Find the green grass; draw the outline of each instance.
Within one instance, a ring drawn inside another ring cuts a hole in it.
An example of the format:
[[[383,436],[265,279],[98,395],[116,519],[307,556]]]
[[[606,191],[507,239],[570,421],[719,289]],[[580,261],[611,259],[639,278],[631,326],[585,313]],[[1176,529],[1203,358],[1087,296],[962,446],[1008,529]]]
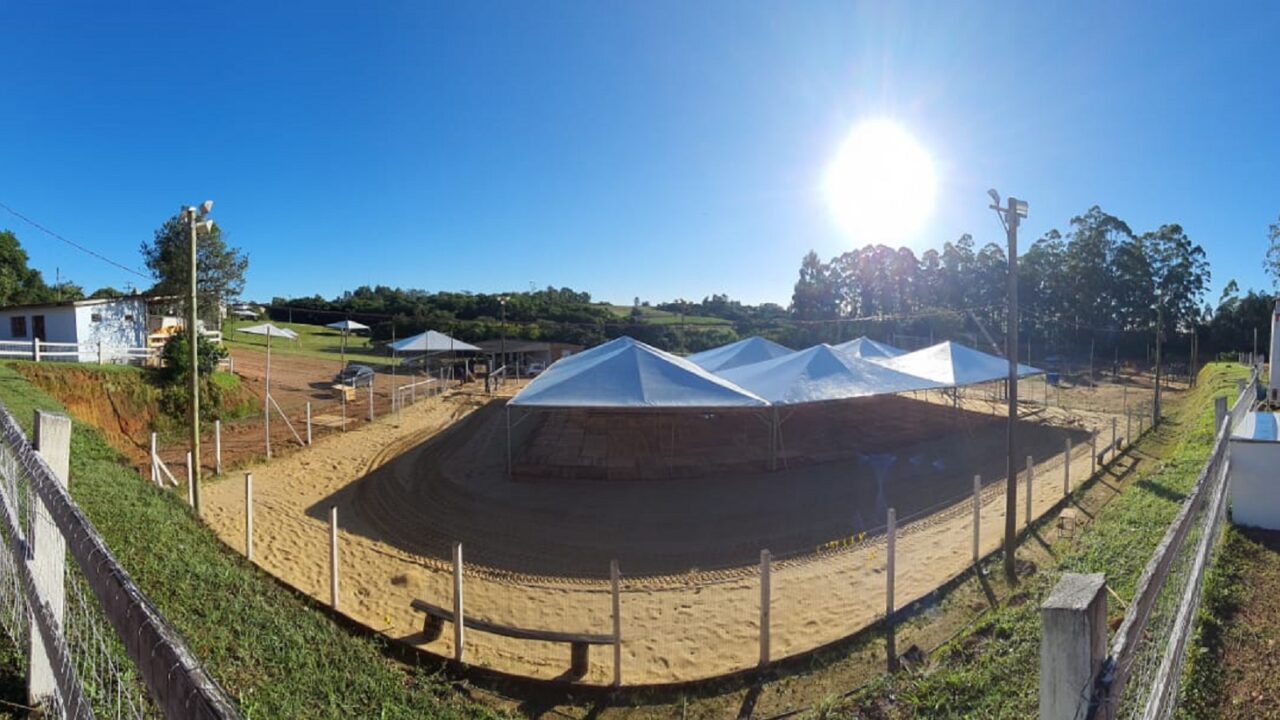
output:
[[[209,529],[197,521],[178,498],[143,481],[93,427],[75,421],[72,440],[71,493],[136,582],[186,640],[194,652],[250,718],[446,718],[493,717],[492,711],[468,703],[447,688],[445,681],[422,669],[410,668],[384,657],[379,642],[345,631],[309,601],[294,594],[223,545]],[[0,400],[29,433],[33,409],[63,411],[52,398],[23,379],[12,367],[0,364]]]
[[[299,337],[296,342],[272,337],[271,344],[272,353],[310,357],[338,362],[342,359],[342,335],[339,331],[319,325],[278,322],[272,321],[277,327],[286,328],[298,333]],[[259,320],[237,320],[224,323],[223,330],[224,344],[229,348],[249,349],[265,352],[267,337],[237,332],[238,328],[261,324]],[[348,361],[385,363],[389,357],[368,344],[367,333],[349,335],[347,340],[346,357]]]
[[[1040,629],[1039,606],[1064,572],[1105,572],[1109,586],[1122,598],[1131,598],[1139,576],[1206,459],[1213,442],[1213,396],[1235,396],[1234,381],[1247,375],[1243,367],[1219,364],[1207,367],[1200,376],[1200,384],[1168,419],[1141,441],[1140,452],[1162,459],[1160,463],[1148,463],[1081,533],[1076,542],[1053,547],[1060,554],[1058,567],[1025,577],[1012,601],[990,611],[978,623],[941,649],[925,667],[885,677],[845,701],[845,710],[875,717],[906,718],[1033,718],[1037,713]],[[1113,602],[1110,615],[1118,618],[1123,611]]]
[[[661,310],[652,307],[640,306],[641,320],[646,323],[657,325],[678,325],[682,323],[690,325],[732,325],[730,321],[720,318],[705,316],[687,315]],[[633,311],[633,306],[627,305],[608,305],[609,310],[622,319],[630,319]]]

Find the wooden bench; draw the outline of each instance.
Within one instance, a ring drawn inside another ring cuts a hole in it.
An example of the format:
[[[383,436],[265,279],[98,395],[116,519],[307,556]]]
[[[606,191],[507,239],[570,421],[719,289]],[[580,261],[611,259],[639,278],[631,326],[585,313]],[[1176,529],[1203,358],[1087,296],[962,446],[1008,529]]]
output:
[[[586,676],[589,665],[589,649],[591,645],[613,645],[618,641],[613,634],[580,633],[518,628],[463,616],[463,623],[465,628],[516,639],[568,643],[571,649],[570,664],[570,675],[576,679]],[[411,608],[425,614],[423,630],[424,642],[432,642],[440,637],[445,621],[454,621],[453,610],[434,605],[414,598],[411,602]]]

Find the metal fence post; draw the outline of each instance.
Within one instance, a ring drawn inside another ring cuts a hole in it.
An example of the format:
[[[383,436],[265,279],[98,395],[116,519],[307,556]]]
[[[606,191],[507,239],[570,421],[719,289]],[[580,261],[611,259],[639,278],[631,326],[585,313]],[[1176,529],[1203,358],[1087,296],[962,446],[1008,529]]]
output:
[[[613,683],[615,687],[620,687],[622,683],[622,656],[621,633],[620,598],[620,574],[618,561],[614,558],[610,565],[610,570],[612,605],[613,652],[614,668]]]
[[[245,472],[245,502],[246,514],[245,529],[246,559],[253,560],[253,515],[252,484],[253,480],[252,473]]]
[[[768,664],[770,657],[770,629],[771,583],[771,552],[766,549],[761,551],[760,558],[760,589],[759,666],[763,667]]]
[[[62,628],[65,604],[65,575],[66,541],[47,512],[37,513],[30,519],[31,567],[37,594],[48,606],[58,632]],[[64,487],[68,485],[70,448],[72,425],[69,417],[51,414],[36,410],[34,416],[32,446],[49,466],[56,481]],[[28,648],[29,674],[28,700],[31,705],[38,706],[54,696],[57,687],[49,649],[29,614],[29,644]],[[35,499],[38,508],[44,508],[43,500]],[[30,488],[30,493],[35,497],[36,491]]]
[[[980,559],[980,533],[981,511],[981,475],[975,475],[973,481],[973,540],[972,547],[974,564],[977,565]]]
[[[463,591],[463,550],[461,542],[453,542],[453,587],[454,591],[453,616],[455,652],[455,661],[464,662],[464,636],[465,626]]]
[[[1083,717],[1090,704],[1090,690],[1107,654],[1107,605],[1104,574],[1065,574],[1041,607],[1042,631],[1040,649],[1039,717],[1045,720],[1062,720]]]
[[[215,453],[215,473],[220,476],[223,471],[222,463],[221,442],[221,423],[220,419],[215,419],[214,427]]]
[[[339,610],[339,598],[338,535],[338,517],[337,506],[335,505],[330,507],[329,527],[330,533],[330,559],[331,581],[330,585],[331,595],[331,605],[334,610]]]

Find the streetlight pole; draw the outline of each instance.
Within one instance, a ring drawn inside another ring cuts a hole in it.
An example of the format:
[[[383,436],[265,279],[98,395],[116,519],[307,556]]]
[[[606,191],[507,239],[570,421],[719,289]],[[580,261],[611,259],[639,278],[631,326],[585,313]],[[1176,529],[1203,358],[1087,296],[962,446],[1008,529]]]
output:
[[[1018,299],[1017,276],[1017,232],[1021,219],[1027,216],[1028,204],[1009,196],[1005,207],[1001,207],[999,195],[995,190],[988,190],[993,202],[990,208],[996,211],[1006,231],[1008,248],[1008,301],[1006,351],[1008,362],[1008,397],[1005,534],[1004,541],[1004,570],[1007,581],[1014,585],[1017,581],[1015,563],[1017,524],[1017,484],[1018,470],[1016,438],[1018,383]]]
[[[191,471],[193,480],[192,497],[193,508],[198,517],[201,509],[199,413],[199,365],[197,295],[197,253],[198,229],[203,226],[206,232],[211,232],[212,220],[203,220],[212,209],[213,201],[205,201],[199,208],[189,207],[183,211],[190,233],[190,261],[187,335],[190,351],[190,443]]]

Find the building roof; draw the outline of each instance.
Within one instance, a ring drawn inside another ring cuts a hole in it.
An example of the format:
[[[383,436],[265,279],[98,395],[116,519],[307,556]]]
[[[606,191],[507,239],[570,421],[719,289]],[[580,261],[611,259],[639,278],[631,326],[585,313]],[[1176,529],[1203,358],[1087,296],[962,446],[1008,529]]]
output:
[[[729,344],[690,355],[687,359],[697,365],[712,372],[717,372],[772,359],[793,353],[791,349],[758,336],[753,336]]]
[[[45,308],[74,307],[101,305],[124,300],[134,301],[139,300],[149,301],[154,298],[142,295],[130,295],[105,298],[60,301],[41,303],[32,303],[0,307],[0,312],[19,310],[33,310]]]
[[[571,348],[575,350],[581,350],[582,346],[569,343],[534,341],[509,339],[505,340],[506,353],[521,353],[548,352],[557,348]],[[502,352],[503,343],[502,339],[489,339],[473,343],[482,351],[488,353],[497,353]]]
[[[509,404],[516,407],[641,409],[646,408],[748,408],[769,406],[767,401],[714,375],[687,360],[625,336],[557,361],[527,385]]]
[[[829,401],[936,388],[939,383],[917,376],[907,374],[835,349],[826,343],[766,361],[742,366],[716,373],[721,377],[764,398],[776,406]]]

